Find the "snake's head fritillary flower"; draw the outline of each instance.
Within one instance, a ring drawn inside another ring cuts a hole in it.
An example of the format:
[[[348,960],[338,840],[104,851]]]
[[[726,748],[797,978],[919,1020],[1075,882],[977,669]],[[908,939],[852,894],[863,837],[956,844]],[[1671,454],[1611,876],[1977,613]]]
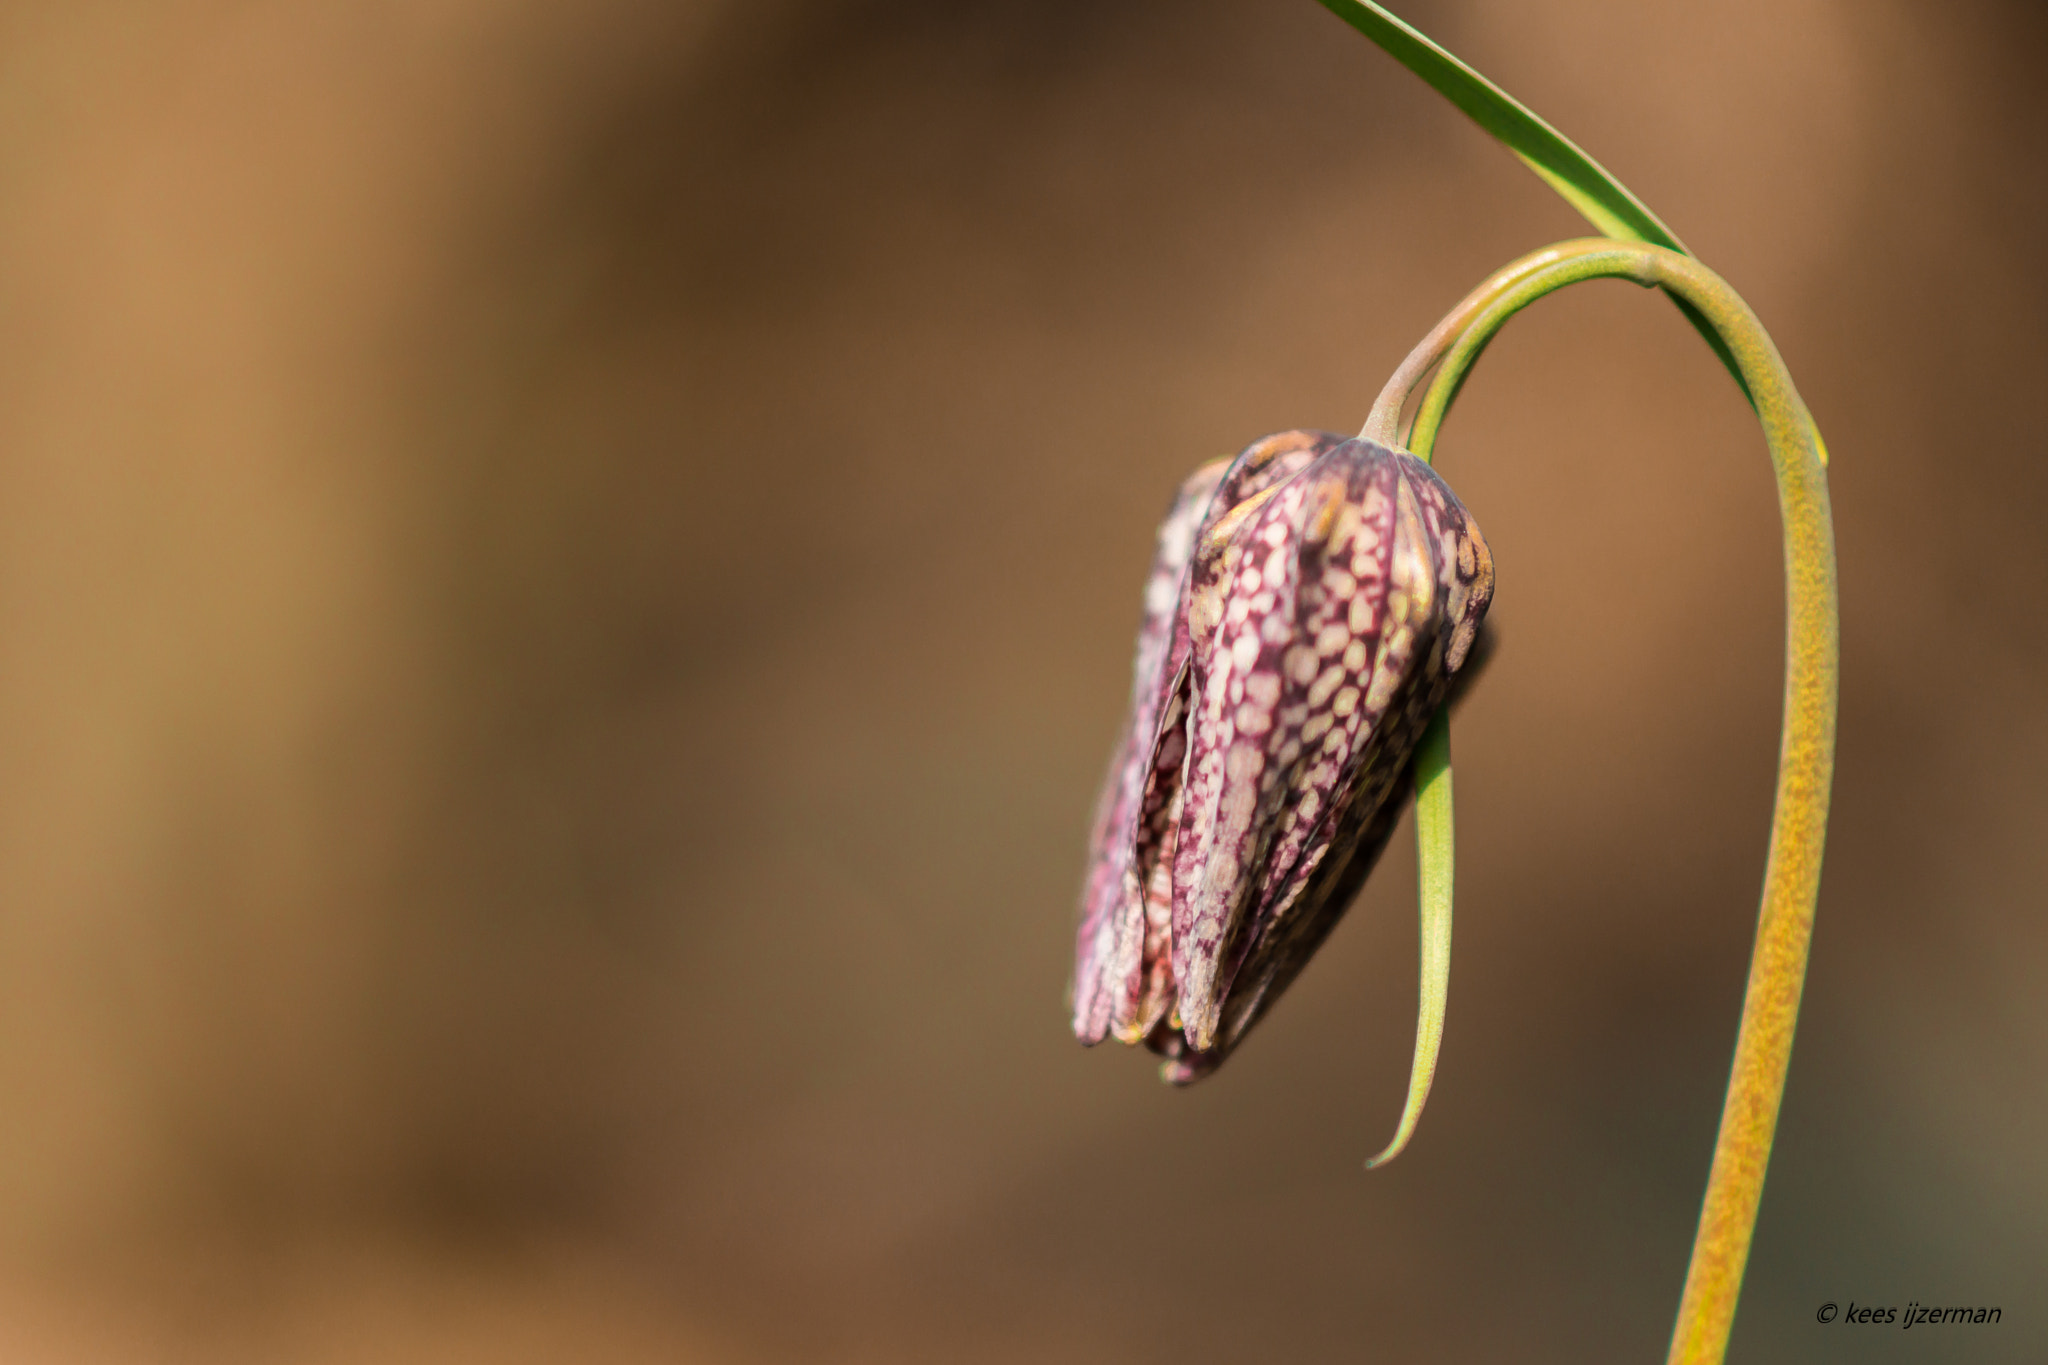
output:
[[[1132,712],[1099,803],[1083,903],[1073,994],[1075,1034],[1086,1044],[1112,1035],[1163,1054],[1167,1079],[1186,1084],[1213,1070],[1300,971],[1361,887],[1406,802],[1412,752],[1469,656],[1492,592],[1491,556],[1468,512],[1427,464],[1369,441],[1296,430],[1269,437],[1190,476],[1162,525],[1138,639]]]

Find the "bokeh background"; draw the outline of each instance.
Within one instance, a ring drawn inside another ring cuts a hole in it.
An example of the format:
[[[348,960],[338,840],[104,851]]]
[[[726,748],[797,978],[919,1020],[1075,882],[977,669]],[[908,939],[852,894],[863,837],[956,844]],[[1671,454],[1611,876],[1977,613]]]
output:
[[[1393,1127],[1413,1034],[1415,878],[1405,834],[1321,961],[1218,1078],[1174,1094],[1138,1055],[1074,1046],[1062,1010],[1082,840],[1120,708],[1151,524],[1186,469],[1279,427],[1356,428],[1385,374],[1445,308],[1499,263],[1583,228],[1534,177],[1315,4],[625,0],[46,0],[0,7],[0,1360],[11,1362],[848,1362],[1657,1360],[1683,1271],[1732,1041],[1769,813],[1782,634],[1774,496],[1759,436],[1733,388],[1671,307],[1618,283],[1547,300],[1490,350],[1438,449],[1497,554],[1499,654],[1459,721],[1460,931],[1444,1065],[1417,1143],[1384,1172],[1358,1169]],[[1831,441],[1846,615],[1837,808],[1801,1038],[1734,1349],[1740,1361],[2037,1361],[2048,1356],[2048,451],[2048,22],[2033,0],[1412,0],[1405,11],[1591,148],[1759,308]],[[1943,1335],[1816,1325],[1819,1303],[2000,1304],[2003,1324]]]

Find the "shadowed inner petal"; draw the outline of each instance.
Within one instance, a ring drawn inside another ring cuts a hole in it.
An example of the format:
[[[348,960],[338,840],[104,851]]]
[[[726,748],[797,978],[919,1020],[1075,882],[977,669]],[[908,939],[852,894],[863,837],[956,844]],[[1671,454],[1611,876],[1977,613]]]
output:
[[[1154,739],[1129,867],[1124,880],[1124,899],[1118,910],[1117,997],[1110,1026],[1120,1041],[1139,1042],[1171,1005],[1174,982],[1167,893],[1173,848],[1182,804],[1182,776],[1186,747],[1185,717],[1188,703],[1188,670],[1184,663],[1176,672]]]
[[[1157,733],[1160,710],[1172,670],[1179,665],[1168,658],[1179,634],[1179,603],[1188,560],[1201,523],[1229,465],[1216,460],[1186,479],[1160,528],[1154,562],[1149,575],[1135,653],[1132,704],[1099,800],[1091,841],[1091,859],[1077,935],[1072,1026],[1083,1043],[1099,1042],[1111,1027],[1132,968],[1122,960],[1132,928],[1124,921],[1142,904],[1129,890],[1135,831]]]

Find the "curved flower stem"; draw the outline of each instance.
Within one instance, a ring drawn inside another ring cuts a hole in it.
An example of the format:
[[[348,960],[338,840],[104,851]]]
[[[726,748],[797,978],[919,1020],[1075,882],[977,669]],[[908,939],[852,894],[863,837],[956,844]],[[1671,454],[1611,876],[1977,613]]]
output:
[[[1389,448],[1398,448],[1400,416],[1413,392],[1486,308],[1510,289],[1544,267],[1612,246],[1612,239],[1590,238],[1556,244],[1528,255],[1503,268],[1470,293],[1412,350],[1383,388],[1373,406],[1360,435]],[[1410,451],[1426,462],[1430,459],[1426,445]]]
[[[1778,782],[1761,910],[1732,1072],[1693,1252],[1668,1359],[1671,1365],[1712,1365],[1725,1355],[1787,1073],[1818,889],[1833,762],[1839,644],[1835,559],[1827,482],[1817,433],[1770,338],[1748,306],[1719,277],[1688,256],[1658,247],[1594,239],[1565,257],[1548,254],[1494,294],[1452,344],[1415,419],[1410,441],[1418,453],[1428,451],[1452,400],[1479,354],[1510,316],[1547,293],[1582,280],[1615,276],[1662,288],[1686,303],[1713,326],[1737,364],[1761,419],[1778,483],[1786,568],[1787,668]]]

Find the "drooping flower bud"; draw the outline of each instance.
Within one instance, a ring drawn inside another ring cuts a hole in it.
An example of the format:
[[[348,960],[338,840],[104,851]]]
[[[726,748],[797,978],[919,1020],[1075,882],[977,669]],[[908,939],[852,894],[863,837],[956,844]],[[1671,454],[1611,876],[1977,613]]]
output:
[[[1111,1033],[1165,1055],[1167,1079],[1187,1084],[1214,1069],[1299,972],[1360,888],[1406,802],[1411,754],[1469,652],[1492,592],[1492,562],[1465,508],[1425,463],[1368,441],[1287,431],[1192,475],[1162,525],[1139,638],[1131,717],[1099,804],[1077,950],[1073,1027],[1090,1045]]]

